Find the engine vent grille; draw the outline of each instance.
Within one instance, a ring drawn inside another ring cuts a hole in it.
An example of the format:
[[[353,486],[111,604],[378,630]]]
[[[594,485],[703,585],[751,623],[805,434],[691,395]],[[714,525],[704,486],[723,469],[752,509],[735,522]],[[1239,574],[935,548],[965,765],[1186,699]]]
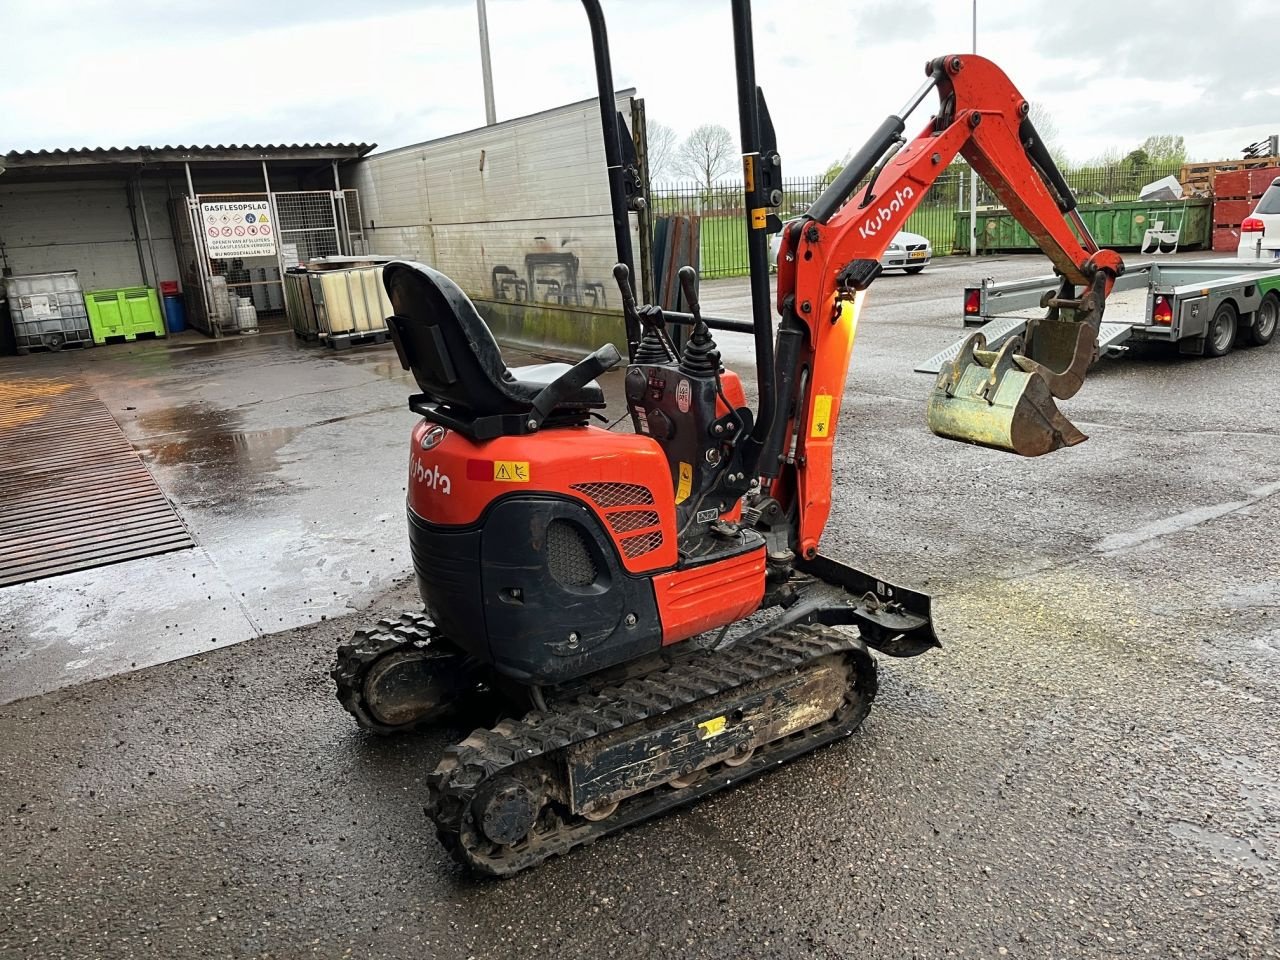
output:
[[[623,550],[628,558],[634,559],[659,548],[663,542],[663,535],[661,531],[653,531],[651,532],[637,535],[626,538],[622,541]]]
[[[553,578],[563,586],[588,586],[597,580],[597,569],[589,551],[585,537],[576,525],[561,519],[555,519],[548,525],[546,546],[549,569]]]
[[[654,504],[653,496],[649,489],[643,485],[614,482],[591,482],[571,485],[573,489],[584,494],[602,508],[621,506]]]
[[[658,514],[650,510],[625,510],[611,513],[605,516],[614,533],[624,533],[658,525],[660,521]]]

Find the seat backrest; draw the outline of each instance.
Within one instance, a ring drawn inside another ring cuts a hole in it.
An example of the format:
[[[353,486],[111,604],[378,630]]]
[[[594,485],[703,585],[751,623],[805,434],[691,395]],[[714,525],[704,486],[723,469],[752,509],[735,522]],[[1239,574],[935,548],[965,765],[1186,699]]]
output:
[[[447,276],[419,262],[395,261],[384,265],[383,282],[396,314],[387,320],[403,365],[412,372],[422,392],[437,401],[478,416],[518,412],[528,407],[527,401],[521,401],[505,387],[509,375],[496,341],[466,294]]]

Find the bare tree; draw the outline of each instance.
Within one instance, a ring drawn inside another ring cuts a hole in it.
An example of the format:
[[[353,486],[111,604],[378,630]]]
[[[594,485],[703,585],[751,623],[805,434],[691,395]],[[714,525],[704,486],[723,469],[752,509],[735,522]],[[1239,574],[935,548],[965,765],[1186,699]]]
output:
[[[647,148],[650,180],[655,182],[669,179],[674,175],[677,146],[677,136],[675,130],[669,126],[658,121],[646,122]]]
[[[1069,167],[1069,158],[1059,142],[1059,131],[1057,125],[1048,112],[1043,103],[1036,101],[1029,101],[1029,118],[1057,166],[1064,171]]]
[[[733,171],[736,167],[737,152],[730,132],[721,125],[705,124],[694,129],[681,146],[676,156],[674,168],[677,174],[695,180],[709,192],[717,180]]]

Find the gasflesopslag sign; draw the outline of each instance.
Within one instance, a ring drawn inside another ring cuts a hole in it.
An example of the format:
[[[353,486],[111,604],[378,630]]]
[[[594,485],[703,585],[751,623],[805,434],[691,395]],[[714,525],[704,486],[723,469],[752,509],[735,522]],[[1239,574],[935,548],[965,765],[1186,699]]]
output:
[[[241,258],[263,256],[274,256],[276,252],[275,226],[268,200],[255,201],[217,202],[200,203],[206,248],[210,259]]]

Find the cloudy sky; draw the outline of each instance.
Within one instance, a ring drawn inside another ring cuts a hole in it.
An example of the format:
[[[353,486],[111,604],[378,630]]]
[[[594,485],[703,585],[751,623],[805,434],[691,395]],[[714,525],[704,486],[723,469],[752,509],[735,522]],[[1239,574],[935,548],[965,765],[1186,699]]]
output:
[[[484,124],[474,0],[220,0],[214,4],[148,0],[0,0],[5,38],[0,75],[0,151],[79,146],[234,142],[369,141],[388,149]],[[1268,64],[1280,26],[1280,3],[1265,0],[1128,2],[1078,5],[1052,0],[978,0],[978,49],[1003,67],[1028,98],[1044,104],[1058,129],[1059,146],[1077,162],[1113,148],[1129,151],[1150,134],[1183,134],[1193,159],[1237,156],[1244,145],[1280,131],[1280,79]],[[918,86],[927,58],[970,48],[970,0],[755,0],[758,77],[768,97],[788,175],[816,174],[855,147]],[[635,86],[650,115],[684,134],[699,123],[718,122],[737,132],[728,3],[721,0],[602,0],[609,21],[617,88]],[[577,0],[488,0],[498,119],[510,118],[595,95],[588,31]]]

